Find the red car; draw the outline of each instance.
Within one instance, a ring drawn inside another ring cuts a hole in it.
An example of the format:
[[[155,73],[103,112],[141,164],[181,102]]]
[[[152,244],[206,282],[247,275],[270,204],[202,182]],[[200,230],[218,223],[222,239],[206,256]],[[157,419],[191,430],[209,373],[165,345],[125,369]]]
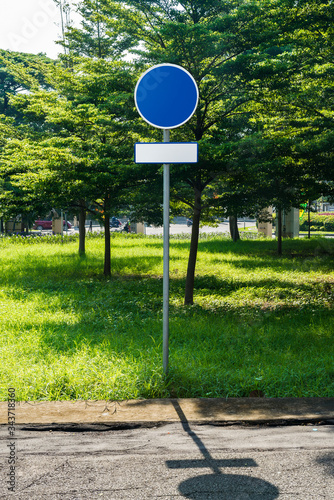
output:
[[[44,230],[52,230],[52,220],[36,220],[33,226],[33,229]],[[71,223],[67,222],[67,225],[68,229],[72,228],[72,227]],[[66,222],[63,219],[63,226],[65,227]]]

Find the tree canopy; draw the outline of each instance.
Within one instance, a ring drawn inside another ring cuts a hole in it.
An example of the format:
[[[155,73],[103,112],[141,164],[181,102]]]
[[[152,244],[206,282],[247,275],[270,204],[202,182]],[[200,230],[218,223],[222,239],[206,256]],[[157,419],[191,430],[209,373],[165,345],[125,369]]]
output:
[[[56,64],[46,58],[2,51],[0,55],[0,111],[5,116],[0,129],[2,194],[7,184],[6,195],[16,203],[15,190],[29,198],[32,207],[43,199],[65,200],[86,210],[95,205],[107,216],[126,202],[131,208],[133,216],[156,222],[160,218],[161,182],[160,166],[133,165],[133,143],[137,141],[161,141],[161,131],[153,129],[140,119],[134,108],[133,89],[140,74],[151,65],[167,62],[183,66],[192,74],[199,88],[200,98],[196,112],[188,123],[172,132],[172,141],[199,141],[200,157],[196,165],[178,165],[171,168],[171,207],[174,214],[187,213],[193,221],[185,297],[185,304],[192,304],[199,229],[200,223],[224,216],[236,217],[256,213],[273,203],[279,211],[322,194],[333,195],[333,9],[331,0],[159,0],[155,1],[141,0],[116,1],[106,0],[82,0],[77,4],[82,20],[81,27],[67,26],[62,42],[67,51]]]

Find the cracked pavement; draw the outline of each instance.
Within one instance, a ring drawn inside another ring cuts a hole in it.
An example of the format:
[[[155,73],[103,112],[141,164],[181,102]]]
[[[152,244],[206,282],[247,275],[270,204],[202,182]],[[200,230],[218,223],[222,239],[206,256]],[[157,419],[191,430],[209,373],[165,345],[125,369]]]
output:
[[[313,424],[294,426],[279,426],[273,427],[254,424],[246,427],[239,425],[228,426],[188,424],[188,421],[168,424],[117,430],[73,432],[45,430],[22,425],[16,428],[16,487],[14,493],[7,490],[8,458],[8,432],[6,426],[0,426],[0,499],[60,499],[64,500],[87,499],[175,499],[179,498],[229,500],[288,499],[317,500],[334,498],[334,426]]]

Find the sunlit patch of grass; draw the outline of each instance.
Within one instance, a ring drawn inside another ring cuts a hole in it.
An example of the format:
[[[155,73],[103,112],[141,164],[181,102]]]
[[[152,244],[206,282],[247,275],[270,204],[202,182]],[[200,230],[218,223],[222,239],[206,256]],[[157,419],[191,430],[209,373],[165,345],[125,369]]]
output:
[[[6,400],[8,386],[16,387],[18,400],[95,399],[117,399],[167,397],[232,397],[247,396],[252,390],[261,390],[267,397],[334,396],[333,318],[334,284],[333,266],[334,242],[320,239],[284,241],[284,257],[276,257],[275,241],[266,240],[246,240],[235,243],[227,239],[209,235],[200,240],[195,285],[195,305],[188,307],[182,305],[190,240],[176,239],[171,241],[170,326],[170,377],[164,377],[162,367],[162,241],[158,238],[145,238],[134,235],[115,235],[111,238],[112,254],[112,276],[106,279],[102,276],[103,262],[103,238],[87,238],[87,254],[84,259],[77,256],[77,239],[40,241],[0,240],[0,379],[0,400]]]

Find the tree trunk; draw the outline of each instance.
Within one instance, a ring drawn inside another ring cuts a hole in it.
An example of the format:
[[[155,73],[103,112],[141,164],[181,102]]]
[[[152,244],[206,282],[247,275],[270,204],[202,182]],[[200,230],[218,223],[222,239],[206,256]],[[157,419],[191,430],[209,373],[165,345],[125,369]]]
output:
[[[198,246],[199,234],[199,229],[201,210],[201,192],[195,188],[195,201],[193,217],[193,221],[191,237],[190,249],[187,272],[185,288],[185,294],[184,305],[192,305],[193,303],[194,280]]]
[[[310,240],[310,232],[311,222],[310,218],[311,206],[311,202],[309,199],[308,206],[308,237]]]
[[[110,227],[109,223],[110,219],[110,215],[109,213],[105,213],[104,221],[105,243],[104,267],[104,275],[107,277],[111,275],[111,255],[110,236]]]
[[[85,226],[86,212],[84,203],[80,206],[79,217],[79,255],[84,257],[85,253],[85,235],[86,237]]]
[[[278,255],[282,255],[282,209],[278,209],[277,212],[277,232],[278,242],[277,251]]]
[[[229,217],[229,221],[230,233],[232,238],[234,242],[238,241],[240,238],[239,229],[238,231],[237,217],[235,216],[231,216]]]
[[[9,99],[7,94],[8,93],[4,91],[3,95],[4,97],[3,104],[4,102],[3,107],[5,116],[7,113],[7,112],[9,105]]]

